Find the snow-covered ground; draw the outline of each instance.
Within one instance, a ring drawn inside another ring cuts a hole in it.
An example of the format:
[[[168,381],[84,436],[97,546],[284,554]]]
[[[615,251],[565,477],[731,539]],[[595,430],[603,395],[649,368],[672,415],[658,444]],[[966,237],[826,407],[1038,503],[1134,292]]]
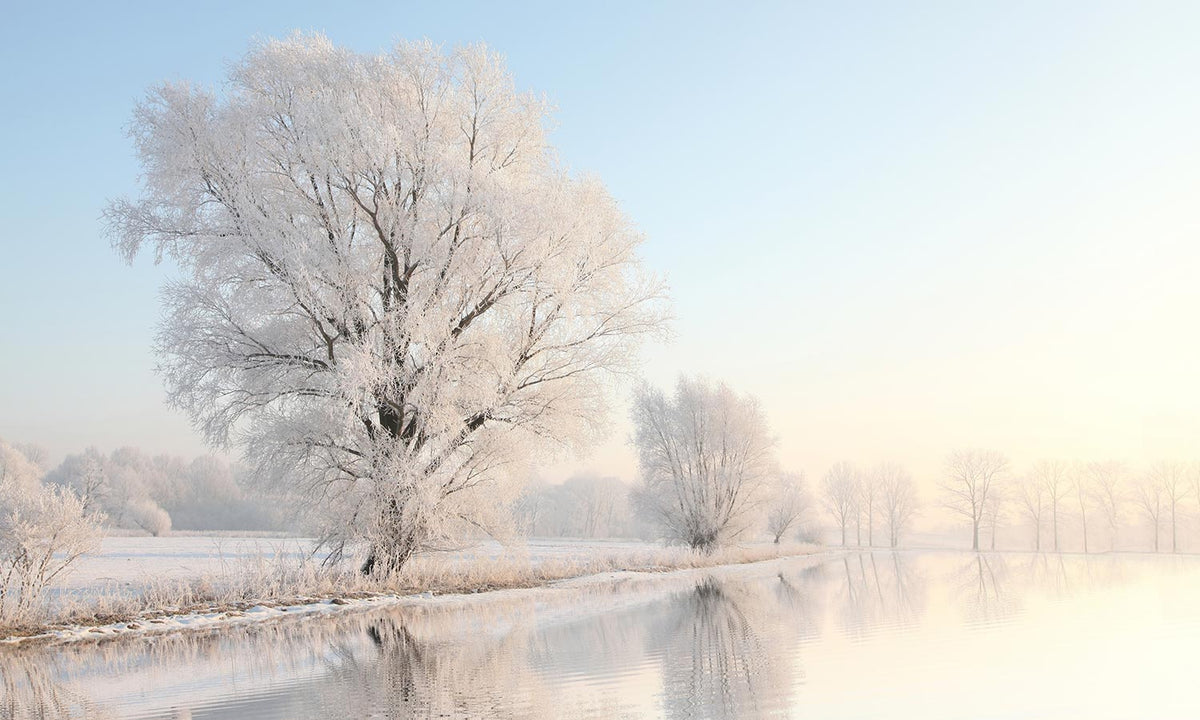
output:
[[[156,581],[188,580],[208,576],[220,575],[237,569],[245,563],[282,557],[293,558],[298,561],[312,552],[315,544],[312,539],[206,535],[172,535],[164,537],[134,536],[110,536],[103,539],[98,551],[81,558],[69,569],[69,573],[58,586],[75,594],[91,591],[110,591],[122,588],[137,587]]]
[[[238,571],[255,562],[272,562],[278,559],[300,561],[314,552],[316,543],[314,539],[203,534],[199,535],[174,535],[163,537],[137,536],[112,536],[104,538],[98,551],[77,561],[57,587],[74,594],[140,587],[153,582],[215,577]],[[525,559],[535,565],[556,561],[567,562],[605,557],[634,557],[661,549],[658,544],[636,541],[553,539],[531,539],[524,543],[508,546],[489,541],[465,549],[426,553],[427,557],[451,563],[507,558]]]
[[[170,581],[193,581],[204,578],[220,581],[260,564],[294,561],[298,563],[313,554],[317,544],[312,538],[287,538],[220,536],[210,534],[161,537],[107,536],[98,551],[81,559],[55,588],[59,598],[87,602],[89,597],[138,594],[150,587],[169,588]],[[345,611],[434,599],[430,592],[410,596],[340,597],[333,599],[298,599],[291,604],[275,606],[241,604],[200,609],[180,614],[96,626],[84,625],[54,629],[39,637],[65,641],[163,633],[181,630],[202,630],[287,617],[339,614]],[[452,568],[455,564],[474,565],[504,559],[538,567],[545,563],[581,563],[608,559],[614,567],[653,567],[652,558],[662,558],[660,545],[638,541],[556,539],[533,539],[508,547],[489,541],[464,549],[428,553],[424,556]],[[639,572],[609,572],[553,583],[562,588],[627,582],[647,575]],[[33,639],[26,637],[0,641],[3,645]]]

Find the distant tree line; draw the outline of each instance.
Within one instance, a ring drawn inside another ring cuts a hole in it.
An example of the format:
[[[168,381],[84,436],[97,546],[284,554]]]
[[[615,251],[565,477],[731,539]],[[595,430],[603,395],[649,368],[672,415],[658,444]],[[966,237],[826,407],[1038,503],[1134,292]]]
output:
[[[915,486],[909,473],[900,465],[885,463],[864,471],[847,462],[841,462],[834,465],[823,477],[821,491],[823,506],[839,532],[841,545],[899,547],[902,538],[910,529],[918,508]]]
[[[1200,465],[1159,460],[1139,469],[1115,460],[1074,462],[1059,460],[1040,460],[1021,472],[1014,472],[1007,458],[995,451],[961,450],[950,456],[946,486],[950,497],[960,497],[968,481],[963,469],[984,461],[996,469],[990,487],[980,487],[977,494],[990,510],[982,520],[991,533],[991,547],[995,547],[996,528],[1007,525],[1026,530],[1031,550],[1062,552],[1066,533],[1073,534],[1072,550],[1085,552],[1110,551],[1133,544],[1158,552],[1180,552],[1181,526],[1200,509]]]
[[[534,480],[526,486],[514,506],[514,518],[520,531],[527,536],[547,537],[598,538],[642,538],[651,533],[645,522],[633,510],[630,487],[618,478],[585,474],[573,476],[561,484],[551,484],[541,480]]]
[[[44,483],[70,489],[79,498],[85,510],[102,513],[108,527],[142,530],[160,537],[171,530],[231,530],[258,531],[283,529],[288,522],[287,505],[254,486],[249,477],[241,468],[218,457],[206,456],[189,459],[167,455],[149,455],[136,448],[127,447],[105,454],[93,448],[69,456],[45,474]]]
[[[972,550],[1012,549],[1015,535],[1027,538],[1017,548],[1058,552],[1070,549],[1087,553],[1139,547],[1156,552],[1178,552],[1187,534],[1185,525],[1200,514],[1200,464],[1159,461],[1137,470],[1117,460],[1089,461],[1041,460],[1018,472],[1006,455],[993,450],[965,449],[952,452],[947,458],[939,485],[941,507],[963,520],[970,532]],[[864,472],[848,462],[837,463],[825,473],[819,491],[826,518],[833,523],[841,546],[896,547],[910,528],[918,507],[915,485],[903,467],[885,464]]]
[[[988,548],[996,549],[997,530],[1006,526],[1027,532],[1026,548],[1059,552],[1065,549],[1064,537],[1069,531],[1073,540],[1071,548],[1085,553],[1115,550],[1128,545],[1132,534],[1142,532],[1142,547],[1155,551],[1179,552],[1182,523],[1200,508],[1200,465],[1159,460],[1138,471],[1116,460],[1090,461],[1040,460],[1022,471],[1014,471],[1008,458],[997,451],[972,449],[955,451],[948,458],[942,488],[945,506],[971,522],[974,549],[980,549],[980,534],[984,535]]]

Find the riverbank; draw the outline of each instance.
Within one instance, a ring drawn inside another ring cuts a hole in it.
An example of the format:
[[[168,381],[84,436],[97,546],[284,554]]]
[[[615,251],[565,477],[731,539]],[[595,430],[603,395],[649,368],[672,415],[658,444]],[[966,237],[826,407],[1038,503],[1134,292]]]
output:
[[[218,566],[186,543],[191,563],[173,563],[161,553],[142,552],[142,560],[164,570],[152,577],[119,577],[120,557],[108,559],[102,576],[86,566],[40,610],[39,616],[0,627],[0,645],[90,641],[255,623],[279,618],[325,615],[406,602],[421,602],[449,596],[467,597],[495,591],[542,587],[565,581],[605,580],[621,573],[662,573],[745,564],[820,553],[821,547],[803,544],[756,544],[725,548],[708,555],[687,549],[644,544],[562,540],[533,542],[516,550],[485,546],[457,553],[418,557],[402,572],[385,580],[364,577],[351,569],[330,570],[304,554],[302,540],[289,540],[255,552],[245,550],[220,555]],[[180,573],[196,566],[208,569],[189,575]],[[124,563],[136,566],[131,557]]]

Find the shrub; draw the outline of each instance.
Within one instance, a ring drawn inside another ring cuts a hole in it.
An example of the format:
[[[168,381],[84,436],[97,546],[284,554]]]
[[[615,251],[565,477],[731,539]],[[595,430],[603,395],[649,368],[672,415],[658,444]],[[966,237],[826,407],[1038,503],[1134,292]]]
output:
[[[46,587],[81,555],[95,546],[99,538],[98,517],[85,511],[83,504],[75,494],[65,488],[42,486],[38,481],[40,472],[12,447],[0,440],[0,619],[18,619],[27,615],[36,607]]]

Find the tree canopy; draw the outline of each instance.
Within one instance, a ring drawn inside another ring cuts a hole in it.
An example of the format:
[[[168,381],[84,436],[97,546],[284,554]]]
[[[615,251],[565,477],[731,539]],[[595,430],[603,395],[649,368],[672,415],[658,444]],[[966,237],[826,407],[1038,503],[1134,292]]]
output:
[[[335,47],[322,36],[299,36],[257,44],[233,69],[222,94],[187,83],[163,83],[137,107],[131,131],[144,172],[141,198],[112,202],[106,214],[115,247],[129,260],[145,248],[174,260],[183,273],[165,288],[166,315],[158,340],[169,396],[215,444],[241,443],[254,466],[301,490],[328,517],[330,541],[367,540],[367,570],[393,571],[429,540],[469,524],[488,528],[510,469],[544,441],[568,445],[587,440],[603,421],[608,373],[628,368],[638,338],[661,327],[661,285],[642,271],[635,251],[643,239],[598,180],[571,176],[556,161],[544,130],[547,103],[516,89],[500,58],[481,46],[444,53],[430,43],[402,43],[384,55],[364,55]]]

